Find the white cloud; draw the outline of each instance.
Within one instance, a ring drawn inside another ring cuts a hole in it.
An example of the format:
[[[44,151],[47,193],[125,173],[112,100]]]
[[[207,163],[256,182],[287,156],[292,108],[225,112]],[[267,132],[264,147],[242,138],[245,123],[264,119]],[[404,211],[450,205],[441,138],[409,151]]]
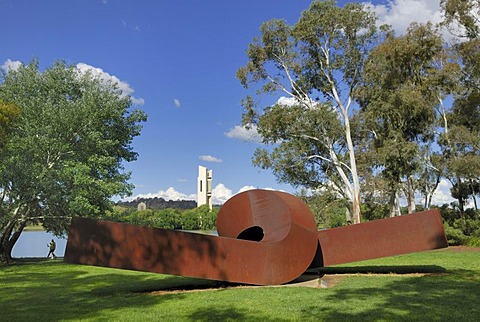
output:
[[[298,104],[298,100],[292,97],[289,97],[281,96],[277,101],[276,103],[279,105],[288,106],[293,106]]]
[[[218,183],[212,190],[212,200],[213,204],[223,204],[229,199],[232,197],[232,190],[226,187],[223,183]]]
[[[81,73],[85,73],[90,72],[92,76],[100,78],[104,83],[111,82],[117,84],[118,88],[122,91],[122,96],[130,96],[133,104],[138,105],[144,105],[144,98],[137,98],[131,95],[134,91],[127,82],[119,80],[121,79],[104,71],[100,68],[94,67],[84,63],[79,63],[75,66]]]
[[[261,188],[253,186],[248,186],[244,186],[238,190],[237,194],[245,191],[257,189],[267,190],[276,191],[283,191],[281,190],[276,189],[269,187],[265,187]]]
[[[207,155],[201,155],[199,158],[200,160],[208,162],[221,163],[222,161],[222,159],[217,158],[213,156]]]
[[[454,201],[456,200],[451,196],[451,192],[450,191],[451,185],[449,181],[445,179],[442,179],[439,183],[439,184],[432,198],[432,204],[434,205],[438,205],[440,206],[444,204],[449,204]]]
[[[8,73],[8,71],[12,70],[14,71],[18,69],[22,64],[22,62],[18,61],[12,61],[11,59],[7,59],[1,67],[4,71]]]
[[[174,103],[175,107],[179,108],[181,106],[181,102],[177,99],[174,99]]]
[[[138,198],[162,198],[166,200],[170,200],[174,201],[181,200],[196,200],[196,194],[193,194],[189,195],[176,191],[174,187],[169,187],[166,191],[162,190],[159,191],[155,193],[140,194],[124,199],[126,201],[132,201]]]
[[[277,100],[276,104],[286,106],[293,106],[302,104],[299,100],[293,97],[288,97],[282,96]],[[310,108],[315,107],[318,103],[313,100],[314,99],[309,98],[308,107]]]
[[[177,191],[174,187],[169,187],[166,191],[162,190],[155,193],[140,194],[122,199],[122,201],[132,201],[138,198],[162,198],[166,200],[170,200],[174,201],[181,200],[197,200],[197,194],[192,194],[188,195]],[[238,192],[234,194],[231,189],[227,187],[222,183],[218,183],[212,190],[212,200],[213,204],[222,205],[229,199],[233,196],[242,192],[255,189],[258,189],[258,187],[252,186],[245,186],[240,188]],[[267,190],[277,190],[272,188],[260,188]]]
[[[229,199],[235,195],[249,190],[259,189],[258,187],[248,185],[241,187],[237,193],[233,194],[231,189],[227,188],[224,184],[220,183],[213,189],[212,193],[213,203],[216,204],[223,204]],[[262,188],[260,189],[268,190],[275,190],[277,189],[270,188],[266,187],[268,188]]]
[[[440,8],[440,1],[436,0],[393,0],[386,3],[388,4],[379,4],[375,5],[370,3],[367,3],[375,12],[378,16],[381,24],[386,24],[391,25],[398,34],[404,34],[411,22],[425,23],[429,21],[436,24],[442,21],[443,17]]]
[[[240,188],[238,192],[237,193],[237,194],[243,192],[250,190],[258,189],[257,187],[253,186],[242,186],[244,187]]]
[[[394,31],[399,35],[404,35],[408,27],[413,22],[421,23],[423,24],[430,21],[433,25],[440,23],[443,19],[443,14],[440,7],[440,0],[392,0],[387,2],[387,4],[373,4],[369,1],[364,3],[371,8],[376,13],[379,18],[379,24],[386,24],[391,25]],[[442,29],[442,32],[446,39],[450,40],[454,38],[446,29]]]
[[[249,129],[248,129],[244,126],[236,125],[235,127],[231,129],[227,132],[224,134],[229,138],[238,139],[244,141],[249,141],[259,143],[262,141],[261,135],[257,132],[257,128],[255,125],[251,125]]]

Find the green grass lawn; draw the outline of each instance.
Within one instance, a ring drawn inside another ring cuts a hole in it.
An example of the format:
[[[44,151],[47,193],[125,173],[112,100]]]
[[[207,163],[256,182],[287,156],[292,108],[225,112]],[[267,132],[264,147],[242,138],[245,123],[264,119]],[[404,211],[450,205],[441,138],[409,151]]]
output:
[[[215,282],[172,276],[87,266],[65,264],[60,260],[21,260],[10,266],[0,266],[0,321],[64,321],[73,320],[130,321],[214,321],[237,320],[266,321],[476,321],[480,319],[480,252],[447,249],[362,262],[322,269],[329,288],[289,287],[242,287],[228,286],[212,289],[207,288],[219,285]],[[192,288],[198,290],[186,292],[151,293],[166,288]]]

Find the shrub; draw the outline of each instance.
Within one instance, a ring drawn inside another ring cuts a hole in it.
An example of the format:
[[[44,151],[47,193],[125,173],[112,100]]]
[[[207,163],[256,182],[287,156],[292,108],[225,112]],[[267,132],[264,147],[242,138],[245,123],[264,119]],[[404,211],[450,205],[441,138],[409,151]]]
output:
[[[474,247],[480,247],[480,237],[469,237],[466,243],[467,246]]]
[[[465,244],[468,238],[468,237],[463,234],[462,230],[452,227],[447,224],[445,224],[445,232],[447,237],[448,243],[448,244],[452,246],[463,245]]]

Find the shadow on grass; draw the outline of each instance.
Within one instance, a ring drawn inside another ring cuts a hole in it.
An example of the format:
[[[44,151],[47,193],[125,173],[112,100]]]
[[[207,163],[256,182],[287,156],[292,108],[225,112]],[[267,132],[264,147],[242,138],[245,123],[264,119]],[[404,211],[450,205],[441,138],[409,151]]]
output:
[[[234,294],[233,300],[225,303],[201,303],[181,314],[185,319],[199,321],[249,320],[268,321],[282,321],[283,316],[272,316],[261,309],[263,305],[280,305],[293,307],[283,319],[306,321],[361,321],[384,320],[390,321],[407,320],[428,321],[432,320],[477,321],[480,314],[480,278],[478,270],[447,270],[439,266],[430,265],[422,266],[381,266],[335,267],[322,269],[323,274],[346,274],[361,273],[365,276],[346,277],[342,284],[330,289],[278,288],[256,289],[266,296],[258,308],[254,305],[248,306],[239,302],[249,298],[245,291]],[[122,319],[121,310],[127,308],[132,312],[158,312],[168,317],[169,312],[162,308],[162,303],[171,308],[171,302],[179,301],[178,308],[189,304],[192,299],[208,298],[208,296],[188,298],[185,294],[177,293],[160,296],[152,296],[136,293],[172,288],[190,287],[196,283],[200,286],[211,281],[139,273],[103,268],[63,264],[58,260],[39,259],[34,261],[20,260],[13,265],[0,267],[0,310],[3,321],[44,321],[98,319],[106,320],[115,316]],[[427,273],[427,276],[392,276],[368,277],[368,273],[381,274],[394,274]]]
[[[227,307],[222,308],[217,306],[211,306],[209,307],[201,308],[189,315],[189,320],[196,321],[203,321],[207,322],[214,321],[243,321],[247,320],[252,321],[283,321],[276,318],[277,319],[272,319],[267,316],[261,314],[261,311],[257,314],[249,310],[241,308],[237,308]]]
[[[447,273],[446,269],[440,266],[434,265],[395,265],[393,266],[363,266],[341,267],[323,267],[316,270],[320,275],[329,274],[418,274],[416,273],[425,274],[436,274]]]
[[[432,266],[420,271],[417,266],[403,266],[396,269],[385,267],[378,267],[378,270],[373,267],[352,267],[327,270],[338,274],[363,273],[382,273],[391,272],[400,274],[415,273],[447,273],[446,277],[433,274],[428,276],[393,278],[389,276],[381,277],[383,281],[387,278],[391,279],[386,282],[378,283],[371,283],[365,288],[366,282],[352,286],[346,283],[359,283],[359,278],[365,279],[364,276],[345,279],[343,287],[334,288],[326,298],[328,302],[339,303],[349,303],[340,311],[337,306],[326,305],[322,306],[308,306],[302,309],[304,320],[311,320],[313,316],[329,321],[370,321],[374,320],[397,321],[477,321],[480,314],[480,277],[477,271],[459,269],[447,272],[440,267]]]
[[[173,294],[167,297],[139,296],[132,292],[153,290],[165,287],[173,287],[188,283],[195,283],[195,281],[179,277],[149,278],[149,275],[99,268],[92,269],[84,266],[66,265],[57,260],[35,259],[16,260],[14,264],[0,267],[0,309],[2,319],[10,321],[26,321],[30,320],[45,321],[97,318],[102,317],[102,311],[114,311],[124,307],[145,309],[162,302],[183,299],[183,294]],[[104,270],[99,272],[95,269]],[[201,279],[198,283],[202,283]]]

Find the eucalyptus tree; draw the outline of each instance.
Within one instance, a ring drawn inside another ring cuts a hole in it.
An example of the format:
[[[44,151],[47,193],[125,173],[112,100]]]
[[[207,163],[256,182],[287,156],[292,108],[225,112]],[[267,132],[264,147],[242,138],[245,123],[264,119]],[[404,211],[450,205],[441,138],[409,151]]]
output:
[[[399,215],[398,194],[400,190],[404,191],[408,204],[408,213],[415,212],[415,191],[420,188],[417,179],[423,179],[421,190],[428,194],[432,194],[432,188],[428,186],[430,178],[434,180],[433,188],[437,187],[441,171],[437,168],[433,179],[430,171],[433,167],[430,155],[430,147],[435,138],[436,112],[447,94],[449,80],[444,70],[454,70],[448,62],[443,39],[431,24],[419,25],[414,23],[409,28],[406,35],[398,37],[390,33],[385,41],[371,52],[364,71],[364,84],[358,88],[357,93],[367,125],[373,133],[372,146],[375,150],[377,168],[389,185],[391,215]]]
[[[445,132],[441,141],[445,159],[446,176],[452,185],[452,196],[457,199],[460,211],[463,215],[465,200],[471,195],[476,202],[475,196],[478,192],[478,184],[480,180],[479,166],[480,162],[480,129],[479,125],[480,121],[480,66],[478,62],[480,58],[480,2],[476,0],[466,0],[462,1],[450,0],[442,0],[441,4],[444,11],[445,20],[443,24],[447,26],[452,33],[459,37],[460,41],[454,46],[462,68],[462,72],[452,110],[445,112]]]
[[[335,1],[313,1],[309,8],[303,12],[297,23],[291,26],[284,21],[275,19],[264,23],[260,30],[261,35],[250,44],[247,51],[248,63],[237,71],[237,77],[246,88],[257,88],[257,94],[280,94],[290,98],[293,106],[279,102],[273,106],[259,107],[255,98],[249,95],[244,101],[243,123],[248,126],[255,126],[266,144],[271,145],[273,149],[257,149],[253,163],[264,168],[271,168],[279,180],[313,189],[324,187],[332,188],[349,202],[347,217],[356,223],[361,222],[360,203],[360,181],[352,136],[351,119],[356,112],[356,106],[353,96],[354,91],[361,80],[365,60],[369,51],[379,40],[381,34],[376,26],[376,15],[360,3],[349,3],[342,7],[337,6]]]
[[[106,82],[89,73],[84,73],[59,61],[41,73],[38,62],[34,61],[17,69],[8,71],[0,85],[0,100],[19,107],[22,111],[12,124],[10,133],[0,156],[0,254],[2,262],[11,259],[11,249],[27,224],[42,224],[45,229],[56,234],[64,233],[72,216],[101,217],[111,206],[111,196],[129,194],[133,186],[127,182],[131,175],[123,169],[124,162],[135,160],[137,155],[132,148],[132,139],[140,134],[141,124],[147,118],[141,110],[131,109],[131,100],[120,91],[115,84]]]
[[[440,142],[444,153],[446,173],[445,175],[452,185],[452,196],[457,199],[460,212],[463,214],[466,199],[471,195],[476,206],[475,196],[478,194],[478,185],[480,181],[480,92],[475,90],[456,97],[452,110],[447,115],[449,122],[449,131],[445,133]]]
[[[480,2],[477,0],[441,0],[441,5],[445,18],[443,24],[446,25],[453,34],[459,37],[464,37],[470,39],[479,38],[480,34]]]

